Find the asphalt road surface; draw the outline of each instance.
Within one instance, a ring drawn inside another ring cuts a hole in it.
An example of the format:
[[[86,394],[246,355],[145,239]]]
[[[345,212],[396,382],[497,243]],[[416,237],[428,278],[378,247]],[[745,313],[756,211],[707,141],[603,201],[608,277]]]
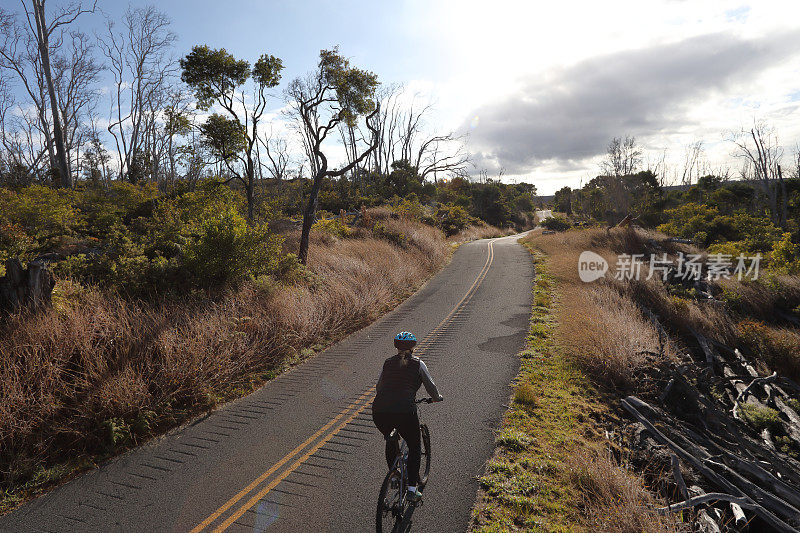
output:
[[[414,532],[464,532],[484,466],[494,447],[494,436],[510,393],[509,384],[519,368],[517,353],[523,345],[530,314],[530,290],[533,268],[528,252],[512,237],[468,243],[459,247],[450,264],[403,304],[383,318],[252,393],[68,483],[0,519],[1,531],[98,531],[373,532],[378,490],[386,471],[383,455],[383,438],[371,423],[370,405],[383,360],[394,352],[391,339],[397,331],[410,330],[420,339],[417,352],[426,362],[446,401],[420,407],[421,418],[430,426],[432,437],[432,465],[423,505],[416,509],[405,529]]]

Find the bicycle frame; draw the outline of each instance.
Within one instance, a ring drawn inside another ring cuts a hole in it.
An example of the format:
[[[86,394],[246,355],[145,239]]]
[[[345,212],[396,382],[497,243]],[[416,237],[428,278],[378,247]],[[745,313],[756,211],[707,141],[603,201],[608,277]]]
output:
[[[421,500],[417,502],[410,502],[407,496],[408,490],[408,460],[409,450],[407,442],[400,435],[396,429],[387,440],[393,441],[395,448],[395,458],[381,488],[376,517],[376,531],[385,533],[382,524],[387,515],[387,511],[391,511],[391,515],[396,522],[400,520],[409,504],[415,507],[421,505]],[[427,482],[430,463],[430,438],[427,426],[420,420],[419,429],[421,434],[423,451],[426,455],[425,474],[420,478],[418,486],[421,490]],[[385,497],[387,489],[397,496],[396,504],[388,506]],[[399,486],[386,485],[390,479],[396,479],[395,472],[399,474]],[[432,399],[424,398],[414,403],[433,403]]]
[[[401,487],[404,500],[408,483],[407,470],[408,450],[408,446],[405,440],[397,433],[396,437],[398,445],[398,449],[392,468],[400,470],[401,476]],[[433,400],[429,398],[423,398],[415,401],[416,404],[426,403],[428,404],[433,403]],[[425,426],[418,412],[419,424],[421,429],[424,425]]]

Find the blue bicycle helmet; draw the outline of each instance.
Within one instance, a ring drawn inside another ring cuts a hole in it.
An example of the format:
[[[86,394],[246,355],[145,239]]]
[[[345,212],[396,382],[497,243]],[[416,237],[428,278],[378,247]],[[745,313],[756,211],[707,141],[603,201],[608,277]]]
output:
[[[407,331],[404,331],[397,334],[394,338],[394,345],[397,349],[402,350],[410,350],[416,345],[417,341],[416,337],[412,333]]]

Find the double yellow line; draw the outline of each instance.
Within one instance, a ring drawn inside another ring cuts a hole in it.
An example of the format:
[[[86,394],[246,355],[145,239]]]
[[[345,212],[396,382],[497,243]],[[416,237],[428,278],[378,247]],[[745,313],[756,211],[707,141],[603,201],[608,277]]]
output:
[[[243,503],[217,526],[212,530],[216,533],[224,531],[247,511],[254,506],[281,482],[299,467],[312,455],[347,425],[371,403],[375,394],[374,385],[361,394],[359,398],[345,408],[308,438],[264,472],[191,530],[191,533],[199,533],[210,526],[237,504],[241,500],[258,488],[284,466],[298,456],[291,464]],[[487,247],[487,259],[482,269],[467,292],[451,311],[418,345],[417,353],[424,353],[424,348],[442,333],[452,319],[471,299],[486,276],[493,262],[493,241],[489,241]]]

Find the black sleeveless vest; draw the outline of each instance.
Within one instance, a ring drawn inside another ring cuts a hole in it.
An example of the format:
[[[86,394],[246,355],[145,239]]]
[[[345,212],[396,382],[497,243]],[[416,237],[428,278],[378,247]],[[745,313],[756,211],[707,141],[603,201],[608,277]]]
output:
[[[420,374],[420,359],[412,356],[404,364],[400,357],[396,355],[389,358],[384,362],[382,374],[376,389],[376,396],[373,402],[373,412],[393,412],[412,413],[416,412],[416,406],[414,402],[417,391],[423,383]]]

